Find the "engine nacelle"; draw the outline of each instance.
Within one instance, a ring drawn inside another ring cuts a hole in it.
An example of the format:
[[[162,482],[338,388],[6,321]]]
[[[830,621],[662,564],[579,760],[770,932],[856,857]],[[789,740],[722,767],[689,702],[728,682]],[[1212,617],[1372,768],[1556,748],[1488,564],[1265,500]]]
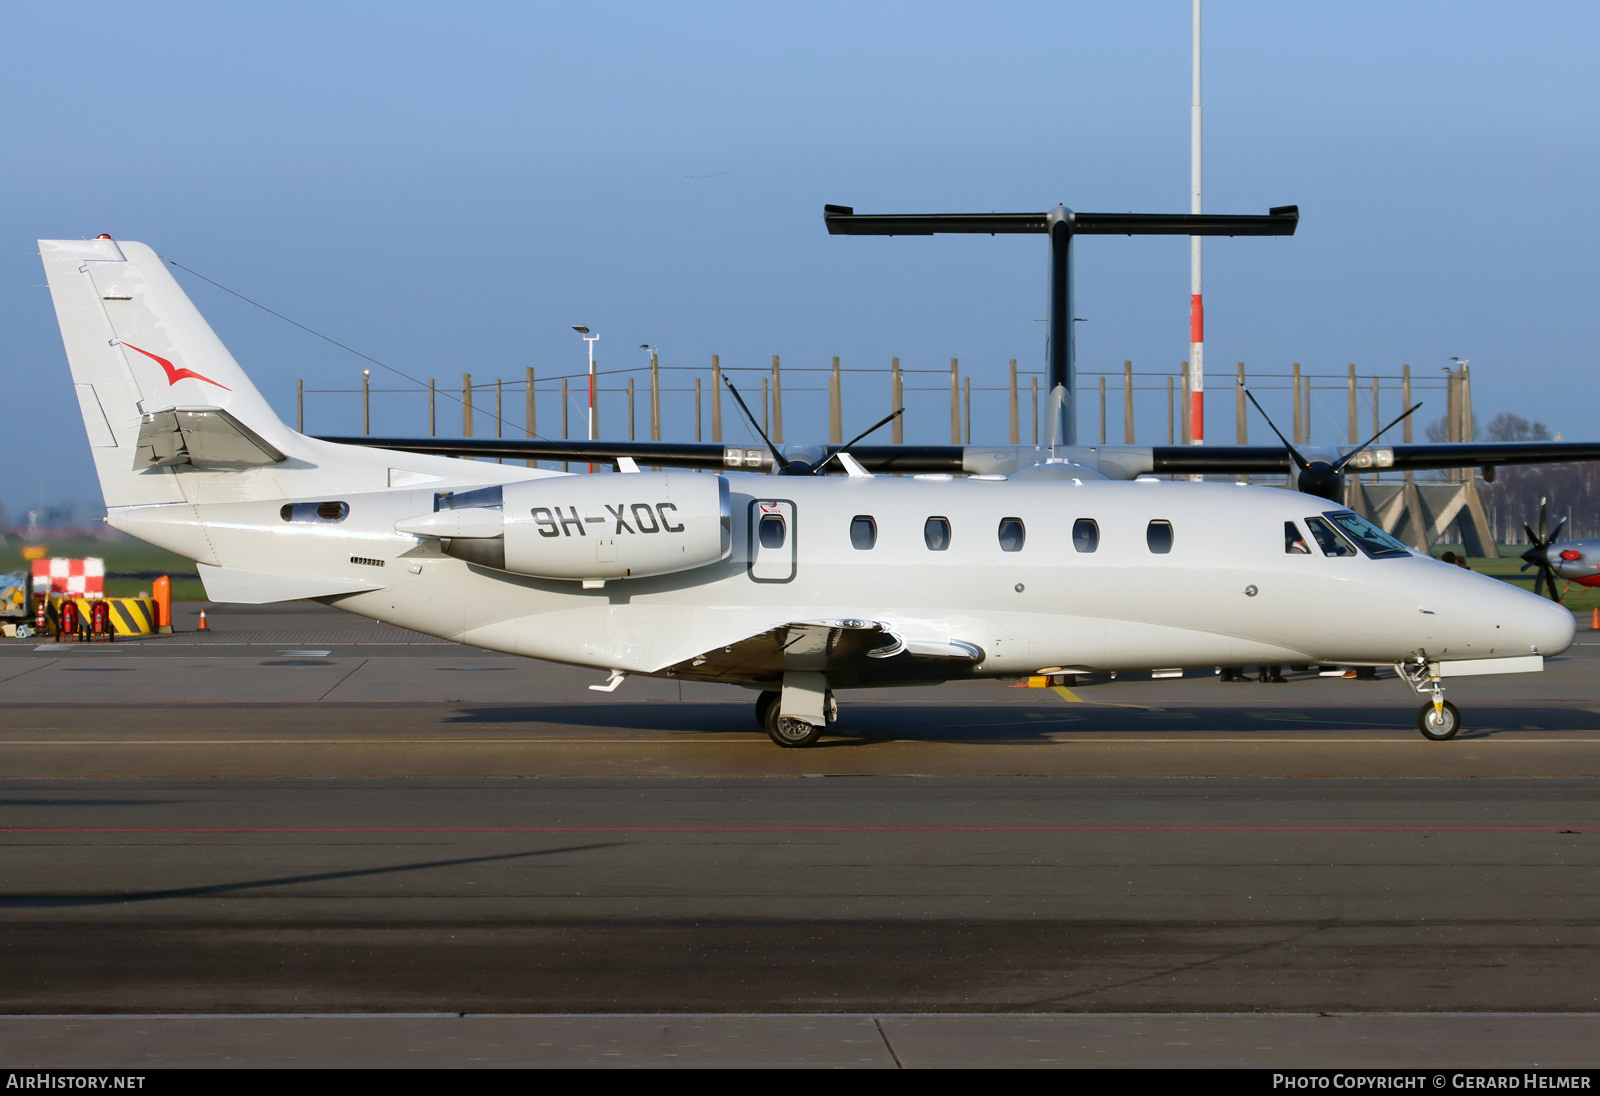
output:
[[[399,531],[440,538],[444,553],[469,562],[532,577],[574,580],[597,584],[606,580],[667,574],[701,567],[726,559],[731,552],[732,528],[728,482],[720,475],[678,472],[552,477],[503,485],[498,500],[482,498],[495,489],[456,496],[467,508],[451,510],[449,497],[441,499],[441,509],[430,517],[399,523]]]

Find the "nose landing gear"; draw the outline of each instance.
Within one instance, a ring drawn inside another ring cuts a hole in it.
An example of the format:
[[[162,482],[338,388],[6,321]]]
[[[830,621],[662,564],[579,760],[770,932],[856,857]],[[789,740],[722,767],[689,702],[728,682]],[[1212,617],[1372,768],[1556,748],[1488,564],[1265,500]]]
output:
[[[1440,700],[1437,710],[1433,701],[1424,704],[1419,711],[1418,726],[1421,733],[1424,737],[1434,741],[1447,740],[1456,734],[1460,726],[1459,712],[1453,703]]]
[[[1444,690],[1438,664],[1420,657],[1413,663],[1396,663],[1396,670],[1417,695],[1428,694],[1429,700],[1423,704],[1418,713],[1418,729],[1424,737],[1433,741],[1443,741],[1454,737],[1460,729],[1459,711],[1453,703],[1444,700]]]

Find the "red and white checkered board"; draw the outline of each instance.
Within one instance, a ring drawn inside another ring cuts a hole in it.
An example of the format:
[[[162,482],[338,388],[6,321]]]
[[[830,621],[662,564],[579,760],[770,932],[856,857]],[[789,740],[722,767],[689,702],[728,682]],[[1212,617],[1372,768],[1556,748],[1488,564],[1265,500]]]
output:
[[[100,557],[77,558],[58,558],[32,561],[34,595],[65,595],[75,597],[104,597],[104,561]]]

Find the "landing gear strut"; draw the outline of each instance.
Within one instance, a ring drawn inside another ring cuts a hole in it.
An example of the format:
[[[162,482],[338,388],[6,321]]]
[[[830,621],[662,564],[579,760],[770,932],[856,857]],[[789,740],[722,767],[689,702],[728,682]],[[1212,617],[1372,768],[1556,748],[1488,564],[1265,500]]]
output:
[[[1418,715],[1418,729],[1424,737],[1433,741],[1443,741],[1454,737],[1460,729],[1459,711],[1453,703],[1444,700],[1444,689],[1437,664],[1420,657],[1415,663],[1396,663],[1396,670],[1418,696],[1427,693],[1430,699],[1421,706]]]

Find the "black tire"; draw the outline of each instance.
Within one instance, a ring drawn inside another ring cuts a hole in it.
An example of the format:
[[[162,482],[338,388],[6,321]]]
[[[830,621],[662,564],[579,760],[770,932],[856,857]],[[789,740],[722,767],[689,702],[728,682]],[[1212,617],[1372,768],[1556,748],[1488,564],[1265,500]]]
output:
[[[1418,717],[1419,732],[1426,738],[1433,741],[1443,741],[1454,737],[1460,728],[1460,719],[1458,710],[1454,704],[1448,701],[1443,702],[1442,711],[1436,715],[1433,703],[1429,701],[1421,707]]]
[[[803,720],[782,716],[780,704],[774,703],[766,709],[765,728],[770,739],[777,745],[784,748],[802,748],[814,745],[822,735],[822,728]]]
[[[765,690],[758,695],[755,706],[755,714],[757,725],[764,730],[767,728],[767,719],[769,710],[776,706],[781,697],[781,693],[777,691]]]

